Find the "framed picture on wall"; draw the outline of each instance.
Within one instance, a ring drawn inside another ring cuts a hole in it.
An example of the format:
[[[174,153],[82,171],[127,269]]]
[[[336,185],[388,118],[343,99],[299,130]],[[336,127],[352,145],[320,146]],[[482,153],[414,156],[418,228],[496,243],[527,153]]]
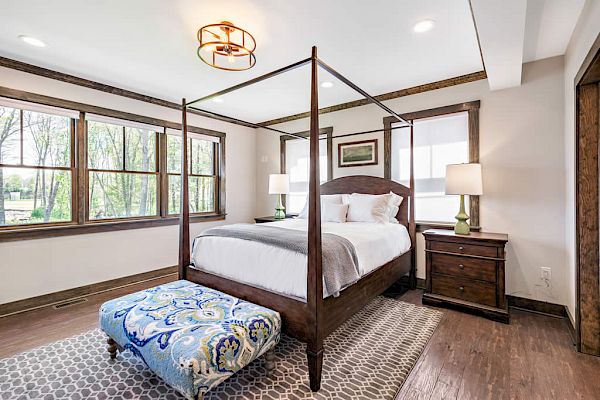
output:
[[[371,139],[369,140],[357,141],[353,142],[341,143],[338,144],[338,167],[348,167],[361,166],[374,165],[378,164],[378,139]]]

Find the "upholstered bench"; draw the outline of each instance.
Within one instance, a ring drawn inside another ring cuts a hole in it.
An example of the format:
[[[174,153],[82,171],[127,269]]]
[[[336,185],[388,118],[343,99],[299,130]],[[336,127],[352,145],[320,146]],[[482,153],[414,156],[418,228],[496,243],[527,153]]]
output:
[[[118,350],[129,350],[142,359],[154,373],[189,399],[201,399],[205,393],[265,353],[267,370],[274,368],[272,349],[280,341],[281,319],[277,312],[188,281],[181,280],[152,288],[105,302],[100,309],[100,327],[108,336],[108,350],[111,358],[115,358]]]

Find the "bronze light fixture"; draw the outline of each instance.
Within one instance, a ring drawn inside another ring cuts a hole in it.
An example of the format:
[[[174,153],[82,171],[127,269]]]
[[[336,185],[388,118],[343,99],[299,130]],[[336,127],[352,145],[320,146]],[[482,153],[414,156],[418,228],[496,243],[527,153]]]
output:
[[[244,30],[227,21],[223,21],[219,23],[207,25],[199,29],[197,36],[200,44],[197,51],[198,56],[203,62],[212,67],[223,70],[232,71],[240,71],[252,68],[256,63],[256,58],[254,54],[256,47],[256,42],[254,38],[251,34]]]

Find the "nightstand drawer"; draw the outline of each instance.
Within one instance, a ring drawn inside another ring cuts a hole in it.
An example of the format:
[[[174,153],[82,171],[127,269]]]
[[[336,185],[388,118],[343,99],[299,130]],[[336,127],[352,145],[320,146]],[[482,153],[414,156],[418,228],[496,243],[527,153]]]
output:
[[[494,257],[494,258],[498,256],[498,252],[497,247],[475,245],[459,243],[448,242],[430,241],[430,250],[436,251],[453,253],[458,254],[466,254],[471,256]]]
[[[434,275],[432,282],[432,292],[437,294],[472,302],[489,306],[496,307],[496,286],[493,284],[475,281],[469,279],[445,276],[441,275]]]
[[[469,257],[465,257],[436,253],[431,254],[431,263],[432,273],[439,274],[444,274],[475,279],[487,281],[492,283],[496,282],[496,261]]]

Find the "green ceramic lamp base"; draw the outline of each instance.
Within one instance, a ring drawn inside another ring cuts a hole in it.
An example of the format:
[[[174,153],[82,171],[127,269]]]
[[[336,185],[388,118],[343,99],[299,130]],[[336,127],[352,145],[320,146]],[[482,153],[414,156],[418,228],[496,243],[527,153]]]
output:
[[[275,209],[274,219],[285,219],[286,215],[285,212],[285,208],[282,203],[282,198],[280,193],[278,196],[278,203]]]
[[[454,217],[457,219],[457,223],[455,224],[455,228],[454,230],[456,234],[463,235],[470,235],[470,227],[467,221],[469,218],[465,211],[464,199],[464,195],[460,195],[460,208],[459,213]]]

